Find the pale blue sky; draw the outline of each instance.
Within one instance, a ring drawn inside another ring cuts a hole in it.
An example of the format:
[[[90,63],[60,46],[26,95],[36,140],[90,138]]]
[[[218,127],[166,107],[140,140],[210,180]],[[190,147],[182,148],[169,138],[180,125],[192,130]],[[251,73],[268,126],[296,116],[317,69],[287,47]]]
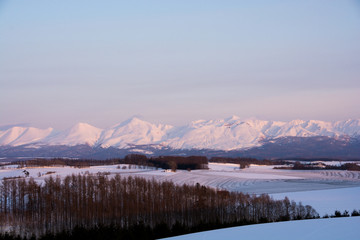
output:
[[[223,118],[231,115],[273,120],[307,119],[338,120],[360,117],[360,1],[335,0],[271,1],[266,0],[232,1],[183,1],[120,1],[62,0],[52,1],[44,0],[20,1],[0,0],[0,125],[26,123],[38,127],[66,128],[80,121],[89,123],[99,127],[108,127],[135,115],[141,115],[144,119],[152,122],[179,125],[198,119]]]

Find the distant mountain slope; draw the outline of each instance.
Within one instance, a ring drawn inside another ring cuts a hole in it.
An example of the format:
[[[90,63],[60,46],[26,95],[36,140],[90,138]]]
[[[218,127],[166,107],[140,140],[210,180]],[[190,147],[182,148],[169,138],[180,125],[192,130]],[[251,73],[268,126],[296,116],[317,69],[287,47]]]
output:
[[[78,123],[71,128],[61,132],[59,132],[55,134],[50,135],[40,141],[38,141],[44,144],[53,145],[66,145],[71,146],[83,144],[87,144],[91,146],[92,146],[96,143],[100,136],[103,131],[103,130],[90,125],[86,123]]]
[[[20,127],[14,126],[10,128],[2,131],[0,131],[0,145],[4,145],[17,146],[23,145],[40,142],[41,141],[47,137],[53,132],[53,128],[41,129],[30,127]]]
[[[131,144],[141,145],[146,144],[152,144],[161,143],[168,130],[174,128],[169,125],[157,125],[146,122],[137,118],[133,118],[128,120],[109,129],[104,130],[101,134],[97,141],[98,146],[106,147],[127,148]]]
[[[86,144],[73,146],[57,145],[42,145],[0,146],[0,158],[8,158],[29,157],[27,158],[42,157],[51,158],[58,157],[81,158],[104,159],[124,157],[129,154],[144,154],[150,156],[165,156],[169,155],[182,156],[200,155],[211,157],[251,157],[259,159],[317,159],[321,158],[351,160],[360,160],[360,137],[356,138],[344,137],[340,138],[326,137],[283,137],[276,139],[263,141],[261,146],[244,149],[227,151],[223,150],[205,149],[176,149],[158,144],[130,145],[125,149],[112,147],[104,148],[100,146],[93,147]]]
[[[322,158],[345,159],[360,159],[360,137],[355,138],[349,137],[335,137],[317,136],[315,137],[283,137],[271,140],[266,140],[261,143],[263,145],[243,150],[234,151],[234,156],[238,155],[241,151],[241,155],[263,159],[263,158],[286,159],[300,159],[304,158],[311,159]]]
[[[360,120],[358,119],[334,122],[328,122],[313,120],[306,121],[300,120],[296,120],[288,122],[274,121],[266,121],[254,119],[243,119],[233,116],[229,118],[217,120],[201,120],[192,122],[184,126],[176,127],[168,125],[154,124],[135,118],[130,119],[124,122],[107,129],[100,129],[85,123],[79,123],[69,129],[62,131],[56,131],[51,128],[45,129],[41,129],[30,127],[23,127],[13,126],[7,129],[0,128],[0,146],[19,146],[32,144],[32,146],[57,145],[75,146],[76,145],[86,144],[92,147],[99,147],[106,148],[111,147],[123,149],[129,148],[134,145],[151,145],[155,144],[162,147],[166,146],[175,149],[194,149],[237,150],[254,147],[260,147],[269,140],[277,139],[287,137],[315,137],[322,136],[336,138],[344,136],[349,137],[356,137],[360,135]]]

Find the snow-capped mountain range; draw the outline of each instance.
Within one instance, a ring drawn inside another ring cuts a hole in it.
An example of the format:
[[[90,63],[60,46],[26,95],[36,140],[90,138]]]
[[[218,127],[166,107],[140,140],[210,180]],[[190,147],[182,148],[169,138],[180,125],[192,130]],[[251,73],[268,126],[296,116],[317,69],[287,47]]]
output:
[[[168,147],[176,149],[206,149],[229,150],[239,149],[260,146],[262,140],[273,139],[284,137],[307,137],[320,136],[337,137],[344,136],[355,137],[360,136],[360,119],[331,122],[312,120],[307,121],[301,120],[294,120],[289,122],[275,121],[267,121],[255,119],[243,119],[233,116],[225,119],[213,120],[202,120],[194,121],[184,126],[175,126],[149,123],[138,118],[133,118],[112,127],[105,129],[101,129],[90,125],[86,123],[79,123],[69,129],[62,131],[57,131],[52,128],[42,129],[31,127],[14,126],[0,129],[0,146],[19,146],[26,145],[35,147],[46,145],[62,145],[73,146],[82,144],[86,144],[93,147],[101,147],[105,148],[112,147],[124,149],[134,145],[145,145],[149,144]]]

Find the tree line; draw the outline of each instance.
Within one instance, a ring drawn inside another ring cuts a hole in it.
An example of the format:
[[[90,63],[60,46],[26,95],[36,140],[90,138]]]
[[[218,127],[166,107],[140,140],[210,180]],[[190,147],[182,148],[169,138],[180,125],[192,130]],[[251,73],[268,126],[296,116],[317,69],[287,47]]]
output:
[[[239,164],[239,167],[242,169],[249,167],[251,164],[260,165],[281,165],[285,163],[285,161],[281,160],[266,160],[268,159],[261,160],[254,158],[238,157],[234,158],[224,157],[212,157],[210,160],[210,162],[222,163],[230,163]]]
[[[179,156],[168,156],[148,157],[144,155],[138,154],[132,154],[125,156],[125,158],[116,158],[104,160],[86,159],[74,159],[58,158],[48,159],[42,158],[34,159],[23,161],[16,161],[11,164],[17,164],[21,167],[26,166],[30,167],[39,166],[68,166],[82,168],[93,166],[105,165],[126,164],[139,165],[173,170],[180,169],[186,170],[203,169],[207,169],[208,159],[204,156],[189,156],[185,157]]]
[[[179,156],[166,156],[152,157],[148,158],[147,156],[138,154],[132,154],[126,156],[123,162],[127,164],[143,165],[148,166],[156,167],[166,169],[170,169],[174,171],[177,169],[187,170],[204,169],[208,169],[208,161],[207,157],[203,156],[189,156],[185,157]]]
[[[348,163],[342,164],[338,166],[334,165],[322,165],[320,166],[316,163],[303,164],[303,163],[296,161],[292,166],[274,167],[274,169],[280,169],[299,170],[341,170],[356,171],[360,171],[360,166],[356,163]]]
[[[36,159],[24,160],[20,160],[12,162],[11,164],[18,164],[20,168],[21,167],[28,166],[26,167],[30,167],[57,166],[66,166],[82,168],[93,166],[108,165],[113,165],[122,163],[124,160],[119,158],[103,160],[91,159],[81,159],[59,158],[50,158],[52,159],[44,158],[34,158]]]
[[[214,228],[231,224],[236,225],[318,217],[316,211],[310,206],[304,206],[288,199],[280,200],[274,200],[266,194],[258,196],[213,189],[197,184],[193,186],[187,185],[178,186],[171,182],[159,182],[136,177],[130,177],[124,178],[119,175],[112,177],[101,173],[93,175],[74,175],[63,178],[49,176],[43,183],[39,183],[32,179],[17,179],[3,180],[0,187],[0,212],[1,232],[10,230],[15,234],[19,234],[26,237],[60,233],[66,231],[71,231],[77,227],[88,229],[92,229],[100,226],[104,227],[115,226],[120,229],[130,229],[141,224],[152,231],[161,225],[166,229],[177,229],[178,234],[185,233],[204,225]]]
[[[288,164],[288,162],[284,160],[266,160],[268,159],[261,160],[254,158],[238,157],[234,158],[226,157],[212,157],[209,161],[206,156],[154,156],[150,157],[140,154],[130,154],[122,158],[115,158],[103,160],[89,159],[78,159],[56,158],[49,159],[43,158],[34,159],[23,161],[16,161],[11,164],[18,164],[21,166],[55,166],[53,165],[62,166],[67,166],[83,168],[93,166],[105,165],[126,164],[139,165],[173,170],[180,169],[187,170],[204,169],[208,169],[208,162],[227,163],[233,163],[238,164],[241,169],[249,167],[251,164],[262,165],[279,165]],[[342,168],[346,167],[347,170],[359,169],[359,166],[355,164],[347,164],[340,167]]]
[[[34,159],[23,161],[16,161],[11,164],[18,164],[21,166],[52,166],[56,165],[60,166],[85,167],[103,165],[126,164],[140,165],[174,170],[179,169],[187,170],[202,169],[207,169],[209,160],[206,156],[154,156],[150,157],[140,154],[130,154],[122,158],[114,158],[105,160],[87,159],[78,159],[56,158],[49,159],[43,158]],[[222,157],[212,157],[209,162],[226,163],[232,163],[239,164],[242,169],[250,166],[250,164],[265,165],[281,165],[287,162],[283,160],[260,160],[253,158],[238,157],[234,158]]]

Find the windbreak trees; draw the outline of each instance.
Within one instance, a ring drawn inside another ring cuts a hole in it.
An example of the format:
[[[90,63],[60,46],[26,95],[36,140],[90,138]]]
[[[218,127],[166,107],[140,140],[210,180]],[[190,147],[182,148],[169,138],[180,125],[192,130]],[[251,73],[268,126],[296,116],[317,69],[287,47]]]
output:
[[[166,225],[169,230],[176,226],[186,229],[193,229],[198,225],[215,226],[223,226],[227,224],[244,224],[285,220],[311,218],[317,217],[316,211],[310,207],[291,202],[287,198],[283,200],[274,200],[265,194],[258,196],[212,189],[198,184],[194,186],[186,185],[176,185],[171,182],[161,182],[135,177],[124,178],[119,175],[112,176],[103,173],[68,176],[62,179],[49,177],[41,185],[33,179],[13,179],[3,180],[0,187],[0,218],[2,231],[12,229],[15,233],[40,235],[46,233],[57,233],[63,231],[72,231],[77,225],[88,229],[98,226],[115,226],[128,229],[141,223],[152,229],[157,226]]]

